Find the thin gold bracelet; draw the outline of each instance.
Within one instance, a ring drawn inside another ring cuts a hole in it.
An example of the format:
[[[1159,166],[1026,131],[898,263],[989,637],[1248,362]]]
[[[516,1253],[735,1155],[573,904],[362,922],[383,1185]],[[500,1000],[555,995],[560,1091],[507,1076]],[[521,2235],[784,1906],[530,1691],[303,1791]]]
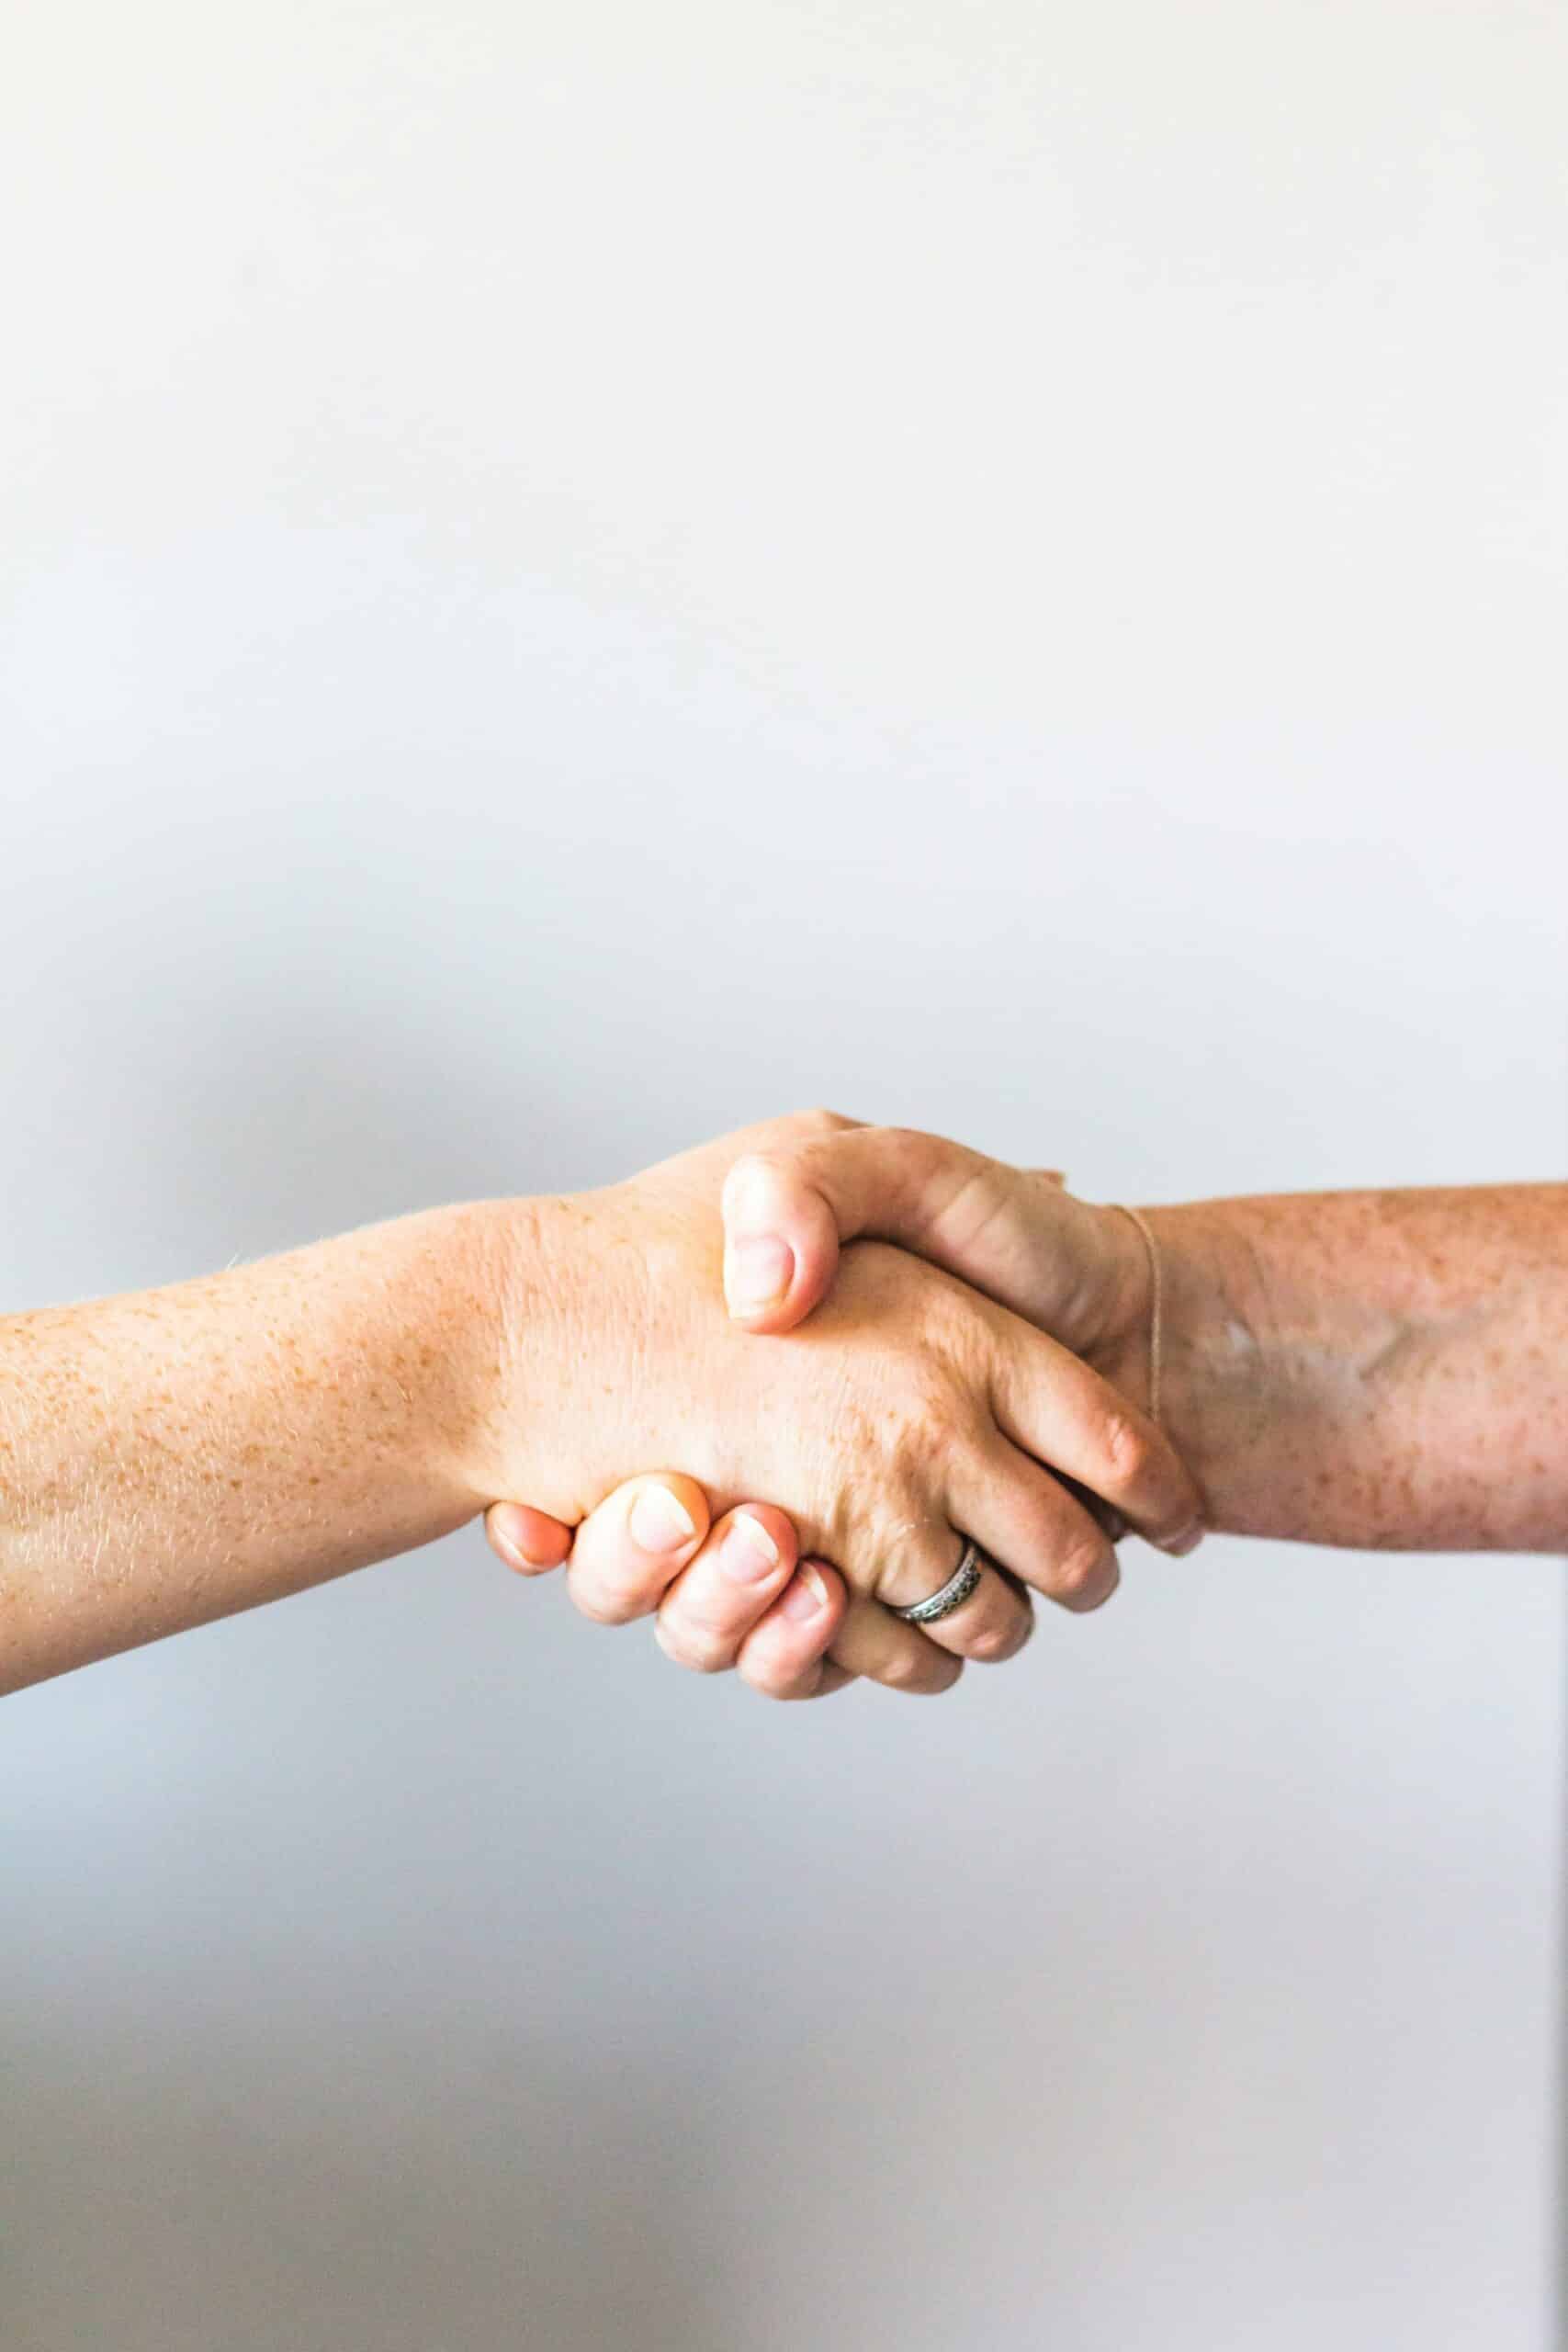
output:
[[[1149,1418],[1158,1426],[1160,1419],[1160,1396],[1163,1345],[1163,1274],[1161,1259],[1152,1229],[1142,1212],[1122,1203],[1114,1204],[1133,1222],[1143,1238],[1150,1264],[1151,1295],[1149,1343]]]

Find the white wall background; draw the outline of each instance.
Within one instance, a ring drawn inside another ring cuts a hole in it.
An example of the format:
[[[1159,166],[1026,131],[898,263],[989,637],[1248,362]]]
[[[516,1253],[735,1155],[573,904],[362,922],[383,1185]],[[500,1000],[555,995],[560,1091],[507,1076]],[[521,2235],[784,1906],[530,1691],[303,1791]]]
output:
[[[520,6],[58,4],[7,26],[0,92],[7,355],[0,385],[0,980],[6,999],[1,1294],[14,1306],[171,1278],[445,1195],[598,1182],[751,1115],[811,1100],[953,1130],[1113,1195],[1560,1174],[1565,1162],[1563,588],[1568,575],[1568,18],[1504,0],[1148,0]],[[1370,1559],[1218,1542],[1180,1567],[1139,1552],[1103,1619],[1048,1622],[1026,1659],[928,1708],[859,1691],[820,1710],[773,1711],[505,1578],[471,1532],[417,1558],[11,1701],[0,1718],[0,2330],[10,2351],[573,2352],[1544,2352],[1551,2330],[1564,1601],[1556,1563]]]

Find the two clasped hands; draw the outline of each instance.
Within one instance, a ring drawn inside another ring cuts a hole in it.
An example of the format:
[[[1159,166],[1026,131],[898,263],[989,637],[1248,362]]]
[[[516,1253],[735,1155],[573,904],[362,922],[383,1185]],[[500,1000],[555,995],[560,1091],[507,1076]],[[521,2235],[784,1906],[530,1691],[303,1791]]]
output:
[[[1356,1547],[1522,1552],[1568,1550],[1568,1185],[1550,1183],[1269,1195],[1135,1209],[1088,1204],[1054,1174],[1013,1169],[938,1138],[811,1114],[726,1137],[600,1193],[439,1207],[179,1285],[0,1318],[0,1688],[14,1688],[412,1550],[486,1512],[491,1544],[522,1571],[565,1567],[579,1606],[609,1623],[653,1614],[668,1654],[699,1671],[730,1668],[773,1696],[819,1696],[859,1676],[912,1692],[942,1690],[969,1660],[1008,1658],[1027,1639],[1034,1594],[1083,1611],[1116,1586],[1116,1540],[1129,1529],[1179,1557],[1209,1529]]]
[[[946,1690],[965,1661],[1010,1658],[1031,1634],[1032,1592],[1080,1611],[1104,1602],[1119,1580],[1113,1537],[1130,1527],[1175,1555],[1191,1551],[1202,1533],[1199,1489],[1149,1413],[1151,1260],[1135,1221],[1070,1198],[1055,1175],[1012,1170],[954,1144],[814,1112],[690,1153],[606,1195],[553,1209],[574,1241],[560,1256],[592,1260],[625,1329],[626,1357],[604,1400],[605,1447],[659,1385],[673,1408],[664,1458],[701,1465],[697,1475],[664,1471],[626,1481],[572,1528],[573,1507],[592,1487],[555,1500],[563,1517],[505,1502],[486,1514],[491,1547],[523,1574],[565,1566],[577,1607],[608,1624],[655,1615],[660,1645],[675,1662],[704,1673],[734,1668],[759,1690],[782,1699],[825,1695],[859,1676],[913,1693]],[[897,1612],[935,1601],[940,1612],[917,1624]]]

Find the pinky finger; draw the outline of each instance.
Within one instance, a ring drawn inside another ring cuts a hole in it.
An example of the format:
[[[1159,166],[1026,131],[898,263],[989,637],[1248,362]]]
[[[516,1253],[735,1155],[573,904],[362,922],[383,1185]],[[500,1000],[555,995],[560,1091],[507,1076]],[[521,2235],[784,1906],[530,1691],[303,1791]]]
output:
[[[737,1669],[742,1679],[761,1694],[781,1700],[796,1700],[828,1695],[853,1677],[825,1657],[847,1607],[847,1590],[838,1572],[820,1560],[803,1561],[783,1592],[742,1642],[737,1655]]]
[[[529,1507],[509,1502],[492,1504],[484,1514],[485,1533],[491,1548],[502,1563],[519,1574],[533,1576],[561,1567],[570,1553],[575,1531],[546,1514]]]

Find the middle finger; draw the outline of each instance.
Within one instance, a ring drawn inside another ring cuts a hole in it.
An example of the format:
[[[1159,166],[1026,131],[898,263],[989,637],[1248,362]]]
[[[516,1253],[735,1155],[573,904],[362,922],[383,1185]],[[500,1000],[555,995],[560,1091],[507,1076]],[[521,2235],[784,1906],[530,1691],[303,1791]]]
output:
[[[795,1566],[797,1548],[793,1523],[783,1510],[765,1505],[746,1505],[732,1510],[716,1522],[706,1543],[665,1593],[658,1611],[656,1636],[663,1651],[677,1663],[699,1672],[719,1672],[733,1666],[741,1643],[787,1584]]]

